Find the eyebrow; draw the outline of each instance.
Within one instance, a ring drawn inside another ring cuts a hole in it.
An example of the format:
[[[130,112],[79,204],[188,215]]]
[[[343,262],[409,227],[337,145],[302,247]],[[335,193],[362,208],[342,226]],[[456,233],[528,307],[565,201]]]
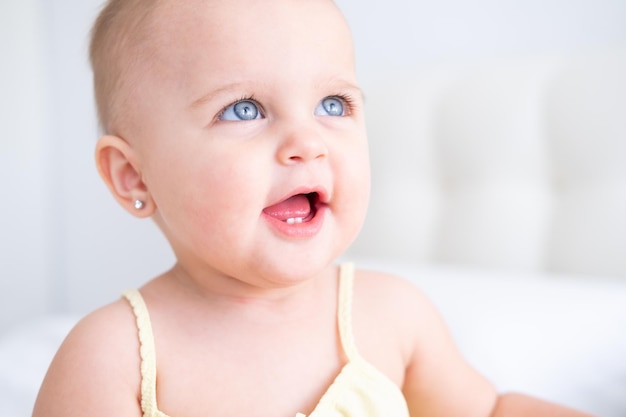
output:
[[[364,93],[362,89],[356,84],[352,82],[342,78],[336,79],[330,79],[324,82],[318,83],[317,82],[316,87],[321,89],[328,88],[340,88],[353,90],[360,95],[363,100],[364,98]]]
[[[191,108],[196,108],[201,106],[215,97],[226,92],[234,90],[240,90],[247,84],[243,82],[235,82],[212,90],[192,102],[190,105]]]
[[[200,107],[205,103],[210,101],[215,97],[220,95],[226,92],[236,90],[238,91],[249,88],[250,82],[234,82],[217,88],[210,91],[199,98],[193,101],[190,105],[191,108],[196,108]],[[365,96],[362,89],[356,84],[350,81],[341,78],[339,79],[331,79],[316,83],[315,87],[320,89],[331,88],[341,88],[353,90],[359,94],[364,101]]]

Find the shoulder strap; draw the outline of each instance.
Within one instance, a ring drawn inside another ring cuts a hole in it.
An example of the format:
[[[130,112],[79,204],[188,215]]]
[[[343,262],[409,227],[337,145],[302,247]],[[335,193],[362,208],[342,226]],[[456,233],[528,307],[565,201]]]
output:
[[[339,294],[338,305],[338,323],[342,347],[349,361],[352,361],[359,357],[354,340],[352,329],[352,301],[353,289],[354,267],[352,263],[345,263],[340,266]]]
[[[139,291],[135,290],[130,290],[123,293],[122,296],[127,299],[133,310],[136,320],[140,345],[141,369],[141,405],[144,417],[153,417],[158,415],[158,411],[156,397],[156,361],[154,339],[149,313],[145,303]]]

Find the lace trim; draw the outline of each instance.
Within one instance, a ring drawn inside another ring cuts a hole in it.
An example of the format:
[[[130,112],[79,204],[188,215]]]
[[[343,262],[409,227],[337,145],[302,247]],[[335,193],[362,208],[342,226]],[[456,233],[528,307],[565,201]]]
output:
[[[338,323],[342,347],[346,355],[349,362],[356,361],[359,357],[354,340],[352,329],[352,299],[353,295],[354,265],[351,263],[345,263],[340,266],[339,298],[338,313]]]
[[[156,396],[156,359],[153,333],[148,310],[140,293],[136,290],[128,290],[121,295],[127,299],[133,310],[136,320],[140,345],[141,369],[141,406],[144,417],[155,417],[159,415],[158,412]]]

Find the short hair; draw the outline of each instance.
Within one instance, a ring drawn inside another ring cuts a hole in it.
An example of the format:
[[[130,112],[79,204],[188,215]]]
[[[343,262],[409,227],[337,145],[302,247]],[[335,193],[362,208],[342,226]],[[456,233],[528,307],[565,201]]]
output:
[[[90,62],[93,72],[93,80],[96,108],[101,129],[106,133],[119,134],[118,129],[127,114],[129,97],[134,84],[133,69],[138,63],[147,58],[150,48],[141,48],[149,40],[154,11],[161,0],[108,0],[97,17],[91,31],[91,39],[89,53]]]
[[[106,0],[92,28],[89,56],[93,74],[93,82],[96,106],[100,127],[104,133],[124,136],[121,131],[132,123],[131,117],[136,103],[130,103],[139,87],[140,66],[154,58],[155,50],[154,45],[165,39],[155,28],[160,21],[156,16],[169,5],[167,0]],[[173,3],[169,1],[171,10],[190,3],[181,1]],[[335,0],[329,0],[333,5]]]

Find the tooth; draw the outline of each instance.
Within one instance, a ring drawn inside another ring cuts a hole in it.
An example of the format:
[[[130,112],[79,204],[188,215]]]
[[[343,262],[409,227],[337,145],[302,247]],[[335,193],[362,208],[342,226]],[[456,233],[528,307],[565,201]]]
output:
[[[295,218],[295,223],[299,223],[298,224],[303,222],[303,218],[302,217],[299,217]]]
[[[303,218],[301,217],[298,217],[294,218],[288,218],[286,219],[286,223],[291,225],[295,224],[299,224],[303,222]]]

